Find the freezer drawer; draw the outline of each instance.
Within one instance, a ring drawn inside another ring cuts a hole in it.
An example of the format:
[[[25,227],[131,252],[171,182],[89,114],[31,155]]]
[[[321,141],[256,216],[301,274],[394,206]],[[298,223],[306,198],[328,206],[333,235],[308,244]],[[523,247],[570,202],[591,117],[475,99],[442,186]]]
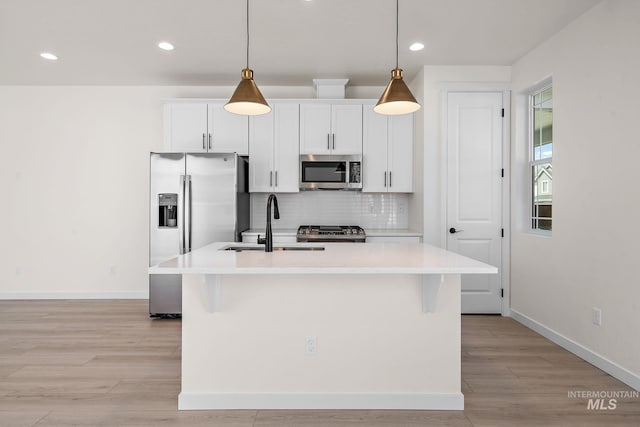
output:
[[[182,275],[155,275],[151,274],[149,277],[149,313],[151,317],[155,317],[165,315],[180,315],[182,311]]]

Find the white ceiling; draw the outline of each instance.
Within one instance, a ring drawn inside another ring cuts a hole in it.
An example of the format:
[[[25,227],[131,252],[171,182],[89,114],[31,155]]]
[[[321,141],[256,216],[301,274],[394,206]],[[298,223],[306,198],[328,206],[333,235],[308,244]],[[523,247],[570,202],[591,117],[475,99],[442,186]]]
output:
[[[235,85],[245,64],[245,0],[0,0],[0,84],[195,85]],[[349,85],[385,85],[395,62],[395,1],[388,0],[250,0],[251,22],[250,64],[259,85],[311,85],[311,78],[350,78]],[[411,77],[424,65],[509,65],[591,7],[600,0],[400,0],[400,65],[405,71],[405,77]],[[173,52],[161,51],[156,45],[165,39],[177,46]],[[419,52],[410,52],[407,47],[414,41],[422,41],[427,47]],[[46,61],[38,55],[45,50],[54,53],[60,58],[57,62]]]

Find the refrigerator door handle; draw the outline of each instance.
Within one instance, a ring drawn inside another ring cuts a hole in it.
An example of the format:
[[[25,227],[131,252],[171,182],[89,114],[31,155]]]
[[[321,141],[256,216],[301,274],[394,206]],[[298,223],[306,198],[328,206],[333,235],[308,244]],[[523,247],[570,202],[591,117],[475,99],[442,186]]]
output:
[[[185,251],[185,191],[185,175],[180,175],[180,179],[178,199],[178,223],[179,245],[179,253],[184,255]]]
[[[185,175],[185,216],[184,214],[185,222],[185,253],[191,252],[192,232],[192,196],[191,175]]]

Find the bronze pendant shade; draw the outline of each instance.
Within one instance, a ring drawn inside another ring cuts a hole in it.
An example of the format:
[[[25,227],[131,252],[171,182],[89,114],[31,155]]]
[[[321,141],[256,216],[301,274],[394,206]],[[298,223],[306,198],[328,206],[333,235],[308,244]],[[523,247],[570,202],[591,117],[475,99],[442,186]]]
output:
[[[242,69],[242,79],[228,102],[224,107],[227,111],[238,114],[245,115],[259,115],[269,113],[271,109],[253,79],[253,71],[248,68]]]
[[[398,66],[398,0],[396,0],[396,68],[391,71],[391,79],[385,90],[374,108],[375,113],[387,115],[398,115],[412,113],[420,109],[421,107],[414,97],[404,81],[402,75],[402,70]]]
[[[249,67],[249,0],[246,1],[247,21],[247,65],[242,71],[242,78],[236,89],[228,102],[224,107],[229,112],[242,115],[259,115],[269,113],[271,109],[253,79],[253,72]]]

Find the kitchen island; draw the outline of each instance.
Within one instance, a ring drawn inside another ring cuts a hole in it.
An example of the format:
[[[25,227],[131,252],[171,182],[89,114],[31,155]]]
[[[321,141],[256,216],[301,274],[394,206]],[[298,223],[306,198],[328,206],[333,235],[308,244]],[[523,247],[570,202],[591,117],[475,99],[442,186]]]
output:
[[[339,243],[287,244],[290,249],[266,253],[255,249],[259,246],[237,243],[215,243],[150,268],[150,274],[183,274],[182,363],[182,386],[178,404],[179,409],[429,409],[461,410],[465,407],[461,387],[460,274],[496,274],[497,268],[426,244],[343,244]],[[240,246],[246,250],[228,250]]]

